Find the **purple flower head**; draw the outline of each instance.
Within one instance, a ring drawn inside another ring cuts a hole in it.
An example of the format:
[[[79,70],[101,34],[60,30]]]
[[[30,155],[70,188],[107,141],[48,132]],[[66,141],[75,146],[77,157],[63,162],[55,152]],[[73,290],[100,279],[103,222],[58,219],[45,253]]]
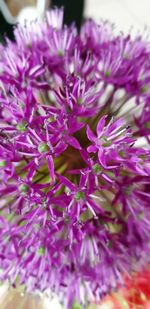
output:
[[[96,131],[97,133],[97,137],[95,136],[89,127],[88,125],[87,128],[87,133],[88,139],[95,145],[90,145],[87,149],[88,153],[94,152],[95,154],[98,150],[98,159],[100,164],[105,168],[112,168],[117,166],[108,166],[106,161],[110,162],[113,160],[120,162],[125,160],[124,156],[124,154],[126,158],[127,152],[127,148],[131,147],[133,143],[133,139],[130,136],[130,132],[128,128],[127,131],[124,125],[124,121],[121,119],[119,119],[114,122],[110,121],[110,123],[106,126],[105,127],[106,120],[106,116],[103,116],[100,120],[97,125]]]
[[[75,26],[63,27],[63,11],[55,9],[47,13],[45,20],[41,23],[33,23],[24,27],[18,25],[15,30],[15,42],[7,41],[7,45],[1,48],[0,62],[1,66],[0,81],[0,279],[15,287],[19,284],[25,291],[34,293],[40,291],[50,296],[56,293],[66,309],[82,308],[93,300],[99,301],[103,295],[117,287],[123,280],[124,275],[144,266],[149,260],[148,254],[150,245],[150,191],[150,114],[149,103],[150,97],[149,60],[150,54],[149,43],[140,37],[134,38],[120,34],[116,37],[113,33],[112,25],[104,22],[99,26],[90,20],[84,24],[79,35]]]

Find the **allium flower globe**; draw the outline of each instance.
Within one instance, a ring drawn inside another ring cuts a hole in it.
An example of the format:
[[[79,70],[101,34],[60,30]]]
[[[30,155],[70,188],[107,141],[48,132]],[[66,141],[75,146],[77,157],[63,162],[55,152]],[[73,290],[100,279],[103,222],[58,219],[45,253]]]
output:
[[[42,23],[33,23],[25,27],[19,26],[15,29],[15,42],[7,41],[6,46],[0,46],[0,251],[0,278],[14,287],[21,285],[26,293],[40,291],[49,295],[57,294],[65,309],[82,308],[92,301],[99,301],[104,294],[113,290],[122,283],[124,276],[143,267],[150,259],[149,253],[150,245],[150,124],[150,47],[149,40],[139,35],[135,38],[121,34],[116,36],[112,25],[105,21],[98,25],[92,21],[85,21],[79,35],[74,25],[63,27],[63,10],[56,9],[49,12]]]

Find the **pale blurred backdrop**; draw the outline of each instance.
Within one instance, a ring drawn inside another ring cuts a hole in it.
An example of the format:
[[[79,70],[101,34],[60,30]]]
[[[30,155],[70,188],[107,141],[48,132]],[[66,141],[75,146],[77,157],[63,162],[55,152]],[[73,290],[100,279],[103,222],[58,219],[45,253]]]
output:
[[[119,28],[125,31],[129,31],[132,24],[137,30],[145,25],[150,25],[150,0],[84,0],[84,17],[91,17],[97,20],[101,18],[108,19],[116,23]],[[73,7],[77,6],[81,6],[82,0],[0,0],[0,11],[5,6],[6,11],[8,7],[9,12],[7,12],[7,17],[9,13],[15,18],[20,14],[22,10],[31,9],[37,10],[37,7],[41,9],[46,8],[50,6],[50,4],[57,5],[62,6],[60,5],[65,5],[69,3]],[[32,10],[31,10],[29,15],[26,15],[26,18],[33,18],[36,16],[29,16],[32,15]]]
[[[85,8],[84,15],[87,17],[91,17],[98,21],[100,18],[112,20],[111,21],[116,24],[116,28],[123,31],[126,33],[130,32],[129,31],[133,25],[134,31],[134,32],[139,31],[140,31],[146,26],[150,27],[150,0],[89,0],[85,1]]]

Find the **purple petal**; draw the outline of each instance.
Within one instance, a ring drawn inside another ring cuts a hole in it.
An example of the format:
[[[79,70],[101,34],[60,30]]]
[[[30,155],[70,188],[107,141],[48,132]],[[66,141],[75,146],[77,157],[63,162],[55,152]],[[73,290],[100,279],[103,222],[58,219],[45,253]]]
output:
[[[89,153],[93,153],[91,152],[96,153],[97,151],[97,147],[95,146],[90,145],[92,146],[88,146],[87,150]]]
[[[91,141],[95,141],[96,138],[94,134],[91,130],[89,126],[87,125],[86,131],[88,139]]]
[[[102,135],[104,126],[105,126],[105,122],[106,122],[107,115],[104,115],[100,120],[98,123],[97,128],[96,132],[97,131],[98,138]]]
[[[55,176],[54,167],[54,163],[53,159],[51,155],[48,155],[46,158],[48,165],[49,170],[52,180],[52,182],[55,182]]]
[[[71,136],[68,136],[67,139],[68,144],[75,148],[76,149],[81,150],[81,147],[78,141],[75,137]]]
[[[106,162],[105,151],[104,152],[103,148],[100,148],[98,152],[98,158],[101,165],[105,168],[107,168]]]

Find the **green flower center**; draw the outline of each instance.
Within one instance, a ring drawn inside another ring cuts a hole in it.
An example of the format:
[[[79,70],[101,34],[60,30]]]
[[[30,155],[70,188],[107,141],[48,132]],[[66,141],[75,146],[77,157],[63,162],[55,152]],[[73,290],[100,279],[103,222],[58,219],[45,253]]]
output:
[[[82,192],[77,192],[75,195],[75,199],[78,200],[83,200],[85,198],[85,194]]]
[[[148,86],[147,85],[143,85],[141,88],[141,92],[144,93],[146,93],[148,90]]]
[[[49,146],[45,143],[41,143],[38,148],[38,151],[41,153],[45,153],[49,151]]]
[[[25,132],[26,131],[27,123],[27,122],[23,120],[19,125],[18,123],[16,127],[17,129],[17,130],[21,132]]]
[[[150,121],[149,121],[145,123],[145,127],[148,129],[150,129]]]
[[[83,309],[83,306],[75,301],[73,305],[72,304],[72,309]]]
[[[110,76],[110,72],[111,71],[107,70],[105,72],[105,77],[109,77]]]
[[[111,144],[112,143],[108,140],[106,139],[108,138],[104,137],[102,138],[103,142],[103,147],[109,147]]]
[[[37,252],[39,256],[43,256],[45,253],[45,247],[40,247]]]
[[[101,167],[97,162],[93,167],[93,172],[94,170],[95,174],[99,174],[101,171]]]
[[[125,157],[125,153],[122,149],[119,153],[120,157],[124,158]]]
[[[58,50],[58,55],[59,57],[63,57],[64,53],[62,50]]]
[[[81,105],[82,101],[82,98],[78,98],[77,103],[79,105]]]
[[[19,191],[23,194],[21,195],[25,195],[29,190],[29,186],[26,184],[21,184],[19,187]]]
[[[11,213],[7,215],[7,221],[10,222],[11,222],[14,217],[14,213]]]
[[[5,167],[6,165],[6,160],[2,160],[1,162],[0,160],[0,167]]]

